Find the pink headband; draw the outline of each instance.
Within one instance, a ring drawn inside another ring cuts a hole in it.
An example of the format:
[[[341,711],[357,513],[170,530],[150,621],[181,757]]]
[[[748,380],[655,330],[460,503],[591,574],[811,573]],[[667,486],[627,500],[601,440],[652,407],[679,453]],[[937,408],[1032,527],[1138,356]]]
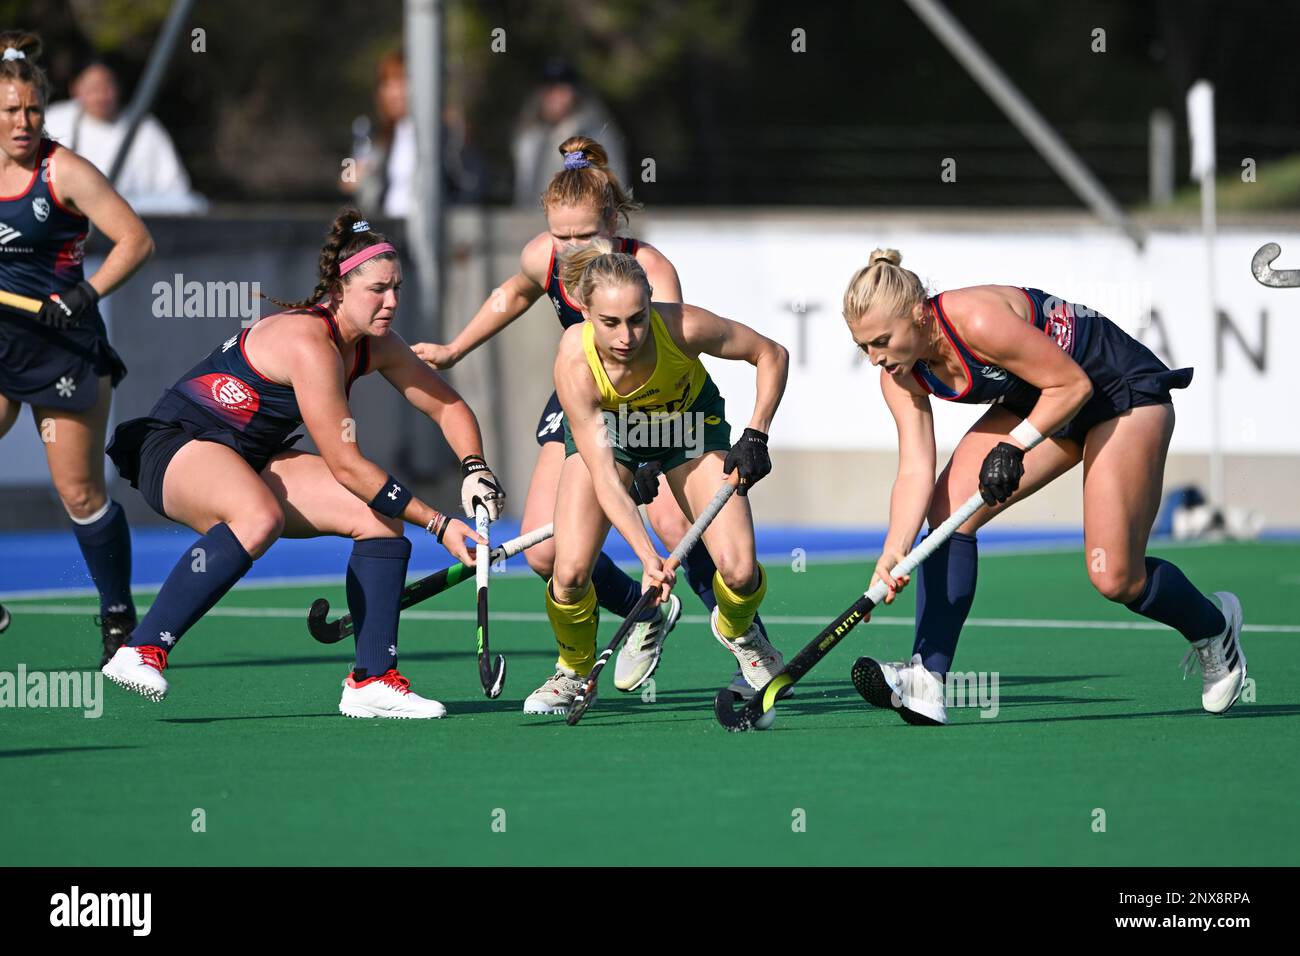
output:
[[[395,248],[391,243],[384,242],[367,247],[344,260],[339,267],[339,276],[343,276],[370,259],[385,253],[397,253]]]

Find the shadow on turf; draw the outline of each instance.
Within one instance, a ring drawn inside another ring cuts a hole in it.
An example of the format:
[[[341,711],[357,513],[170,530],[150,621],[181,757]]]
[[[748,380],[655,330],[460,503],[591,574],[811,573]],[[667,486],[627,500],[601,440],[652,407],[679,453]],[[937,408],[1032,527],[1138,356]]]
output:
[[[1199,707],[1185,709],[1148,712],[1074,715],[1004,720],[997,718],[982,722],[976,721],[949,724],[954,727],[973,726],[983,723],[994,725],[1080,721],[1123,720],[1139,718],[1152,718],[1186,716],[1213,717]],[[1249,704],[1239,704],[1220,719],[1234,719],[1295,716],[1300,715],[1300,704],[1261,705]]]
[[[184,667],[197,669],[278,666],[297,666],[317,664],[331,664],[346,667],[351,659],[350,649],[352,645],[347,643],[348,652],[328,655],[285,657],[246,658],[200,662],[185,662]],[[415,661],[474,660],[475,652],[467,640],[465,649],[442,651],[415,651],[403,650],[400,656],[402,662]],[[508,659],[534,657],[555,658],[555,650],[534,650],[512,651],[507,655]]]
[[[127,745],[106,745],[102,746],[84,746],[33,748],[10,750],[0,750],[0,759],[9,758],[17,758],[41,756],[74,752],[131,749],[137,749],[136,747]]]

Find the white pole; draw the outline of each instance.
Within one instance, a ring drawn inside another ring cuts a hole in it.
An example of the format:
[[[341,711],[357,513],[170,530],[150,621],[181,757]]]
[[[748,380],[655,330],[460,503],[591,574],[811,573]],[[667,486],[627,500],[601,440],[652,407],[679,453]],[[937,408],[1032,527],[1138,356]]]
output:
[[[1213,85],[1208,81],[1199,79],[1186,94],[1192,150],[1192,176],[1200,181],[1203,235],[1205,242],[1206,307],[1208,312],[1211,342],[1210,397],[1210,459],[1209,464],[1210,506],[1216,509],[1226,510],[1225,474],[1221,440],[1220,371],[1217,295],[1215,276],[1215,249],[1216,227],[1214,94]]]

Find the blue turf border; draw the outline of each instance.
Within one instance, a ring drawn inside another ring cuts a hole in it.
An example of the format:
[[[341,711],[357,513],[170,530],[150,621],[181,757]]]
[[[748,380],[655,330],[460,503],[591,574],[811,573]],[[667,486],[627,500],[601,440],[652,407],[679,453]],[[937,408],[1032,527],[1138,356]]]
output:
[[[92,585],[71,529],[58,531],[0,533],[0,593],[42,590],[83,589]],[[758,550],[766,561],[795,556],[794,549],[803,549],[806,556],[877,553],[883,540],[884,528],[837,528],[786,526],[762,526],[757,529]],[[276,543],[252,568],[248,579],[342,577],[351,543],[343,539],[329,537],[303,540],[284,539]],[[133,581],[141,584],[160,583],[197,535],[179,527],[133,529]],[[1059,545],[1082,545],[1082,531],[1076,528],[1032,529],[1010,527],[1005,529],[987,528],[980,531],[981,549],[990,550]],[[450,563],[450,556],[434,542],[416,532],[410,535],[414,544],[412,572],[428,571]],[[617,562],[636,562],[631,549],[616,532],[611,534],[606,550]],[[519,522],[504,520],[493,527],[493,540],[504,540],[519,534]],[[1264,540],[1300,540],[1300,529],[1278,529],[1261,535]]]

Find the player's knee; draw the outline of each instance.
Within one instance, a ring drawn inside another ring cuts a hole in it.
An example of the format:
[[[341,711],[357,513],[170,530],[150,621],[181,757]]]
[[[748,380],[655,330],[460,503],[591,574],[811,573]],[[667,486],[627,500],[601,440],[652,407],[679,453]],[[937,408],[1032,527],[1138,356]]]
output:
[[[107,501],[106,492],[102,485],[91,481],[61,482],[56,488],[66,512],[75,520],[82,520],[90,517],[103,508]]]
[[[728,588],[739,594],[751,593],[757,583],[756,578],[757,563],[753,555],[741,555],[730,552],[725,552],[714,557],[719,576]]]
[[[368,507],[363,506],[362,511],[352,529],[350,537],[354,540],[377,538],[391,538],[404,536],[404,529],[403,523],[400,519],[386,517],[375,512]]]
[[[284,531],[285,517],[283,511],[275,502],[269,502],[249,509],[234,519],[227,522],[232,532],[252,558],[259,558],[280,536]]]
[[[527,549],[524,553],[528,565],[536,574],[545,579],[549,579],[553,576],[555,551],[552,542],[544,542]]]
[[[669,497],[663,506],[659,503],[664,500],[659,496],[648,510],[652,526],[661,540],[675,546],[691,527],[685,516],[673,501],[669,491]],[[660,494],[665,493],[662,488]]]
[[[1130,604],[1140,596],[1145,584],[1145,577],[1127,574],[1125,569],[1116,569],[1098,570],[1090,569],[1090,579],[1096,590],[1109,601],[1121,604]]]
[[[590,568],[571,562],[557,562],[551,579],[551,589],[556,602],[563,604],[574,604],[586,593],[590,585]]]

